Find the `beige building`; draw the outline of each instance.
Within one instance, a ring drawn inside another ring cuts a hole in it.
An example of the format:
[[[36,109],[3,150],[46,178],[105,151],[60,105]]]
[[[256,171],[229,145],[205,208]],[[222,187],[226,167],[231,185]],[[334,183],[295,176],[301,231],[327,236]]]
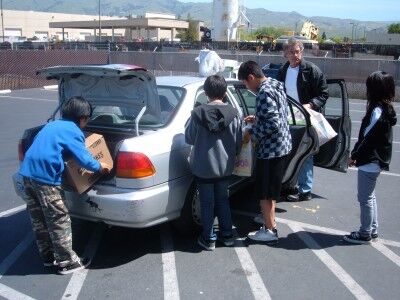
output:
[[[0,36],[2,37],[4,31],[4,39],[11,41],[22,41],[26,39],[35,37],[39,40],[46,41],[52,39],[57,39],[62,40],[62,32],[61,28],[49,28],[49,22],[75,21],[82,20],[90,20],[98,23],[99,15],[86,15],[70,14],[54,13],[30,11],[3,10],[3,16],[4,30],[2,27],[0,21]],[[78,29],[69,29],[64,31],[64,39],[73,41],[80,40],[85,40],[85,37],[95,36],[95,30],[91,30],[76,28]],[[125,30],[120,29],[115,31],[115,36],[125,36]],[[101,20],[117,19],[121,19],[121,18],[101,16]],[[102,35],[111,35],[111,30],[104,30],[104,33],[102,30]]]
[[[174,15],[158,13],[147,13],[143,16],[115,19],[102,20],[101,25],[101,30],[111,30],[111,35],[110,40],[114,41],[115,37],[115,32],[122,29],[125,30],[125,37],[126,41],[133,41],[137,40],[144,41],[158,41],[162,40],[173,41],[177,40],[177,36],[180,30],[187,30],[189,26],[189,22],[184,20],[178,20]],[[82,20],[79,21],[50,22],[50,28],[59,28],[63,31],[71,29],[96,30],[99,28],[99,21],[88,21]],[[198,40],[200,40],[200,26],[203,26],[203,22],[196,21],[196,25],[199,33]]]
[[[128,41],[137,40],[152,41],[169,40],[177,40],[177,35],[179,30],[186,30],[189,26],[189,22],[182,20],[178,20],[174,15],[158,13],[146,13],[145,15],[137,17],[124,18],[101,16],[99,21],[99,16],[93,15],[66,14],[29,11],[3,10],[3,17],[4,29],[0,26],[0,37],[2,37],[4,31],[4,40],[12,42],[21,41],[35,37],[40,41],[56,40],[77,41],[94,41],[98,40],[99,32],[101,32],[102,40],[106,39],[112,41],[120,37]],[[200,26],[203,26],[203,22],[197,22],[200,41]]]

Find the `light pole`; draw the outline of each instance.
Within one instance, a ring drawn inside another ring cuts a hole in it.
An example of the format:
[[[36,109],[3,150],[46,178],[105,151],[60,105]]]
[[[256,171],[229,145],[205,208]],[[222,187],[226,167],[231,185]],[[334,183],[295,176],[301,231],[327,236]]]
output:
[[[351,40],[353,43],[354,37],[354,27],[355,23],[351,22],[350,25],[352,25],[352,29]]]
[[[99,0],[98,3],[99,20],[99,42],[101,42],[101,0]]]
[[[355,23],[354,38],[355,42],[357,39],[357,31],[358,23]]]
[[[2,42],[4,42],[4,26],[3,11],[3,0],[1,0],[1,4],[0,2],[1,8],[1,14],[2,30]]]

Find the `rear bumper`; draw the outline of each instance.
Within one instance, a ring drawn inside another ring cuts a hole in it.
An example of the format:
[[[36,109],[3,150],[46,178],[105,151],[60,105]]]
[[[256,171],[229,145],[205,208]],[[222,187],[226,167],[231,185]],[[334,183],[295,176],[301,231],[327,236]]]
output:
[[[81,195],[71,192],[66,192],[66,200],[71,216],[82,219],[98,222],[103,222],[110,225],[137,228],[143,228],[148,227],[178,218],[184,203],[186,195],[191,183],[191,177],[186,177],[158,185],[150,188],[142,189],[122,189],[111,186],[97,185],[86,194]]]

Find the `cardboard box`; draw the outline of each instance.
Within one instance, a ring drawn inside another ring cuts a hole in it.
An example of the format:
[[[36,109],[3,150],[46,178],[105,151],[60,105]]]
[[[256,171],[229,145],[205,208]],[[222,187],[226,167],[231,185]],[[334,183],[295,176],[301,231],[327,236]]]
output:
[[[65,164],[65,177],[68,183],[74,190],[80,194],[86,191],[93,186],[96,181],[103,175],[98,172],[94,172],[87,170],[79,165],[79,163],[73,158],[68,160]],[[113,160],[108,149],[103,136],[99,134],[91,134],[86,138],[85,143],[86,147],[96,160],[100,162],[105,162],[112,168],[113,164]]]

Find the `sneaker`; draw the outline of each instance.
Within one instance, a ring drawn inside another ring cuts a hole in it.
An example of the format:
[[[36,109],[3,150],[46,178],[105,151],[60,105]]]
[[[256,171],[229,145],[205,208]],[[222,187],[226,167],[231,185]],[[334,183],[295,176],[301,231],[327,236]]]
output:
[[[264,225],[264,221],[263,216],[260,212],[260,214],[256,215],[253,220],[254,222],[259,224]]]
[[[311,192],[306,192],[304,193],[290,194],[286,196],[286,200],[289,202],[309,201],[312,199],[312,195]]]
[[[374,240],[378,239],[378,233],[371,233],[371,239]]]
[[[206,240],[200,235],[197,241],[198,245],[199,245],[206,250],[211,251],[213,251],[215,248],[215,241],[211,240]]]
[[[66,265],[62,266],[59,265],[58,268],[57,273],[60,274],[64,275],[72,273],[85,268],[91,263],[91,260],[87,258],[81,258],[81,259],[75,262],[70,263]]]
[[[298,202],[299,200],[299,195],[298,193],[296,194],[290,194],[286,195],[286,201],[291,202]]]
[[[259,229],[260,230],[253,232],[251,232],[246,236],[250,239],[255,241],[268,242],[276,242],[278,241],[278,237],[277,230],[275,229],[273,230],[267,229],[266,230],[264,226]]]
[[[52,267],[57,266],[57,264],[55,260],[54,259],[52,260],[44,261],[43,263],[44,267]]]
[[[343,236],[343,240],[351,243],[360,244],[369,244],[371,241],[371,236],[363,236],[357,231],[353,232],[352,232],[348,235]]]
[[[308,201],[312,200],[312,197],[311,192],[307,192],[305,193],[299,193],[299,201]]]
[[[281,189],[281,195],[284,196],[288,195],[297,194],[299,193],[298,188],[299,187],[293,187],[289,188]]]
[[[218,237],[218,241],[224,245],[224,246],[229,247],[233,246],[234,244],[234,237],[232,234],[228,236],[224,236]]]

